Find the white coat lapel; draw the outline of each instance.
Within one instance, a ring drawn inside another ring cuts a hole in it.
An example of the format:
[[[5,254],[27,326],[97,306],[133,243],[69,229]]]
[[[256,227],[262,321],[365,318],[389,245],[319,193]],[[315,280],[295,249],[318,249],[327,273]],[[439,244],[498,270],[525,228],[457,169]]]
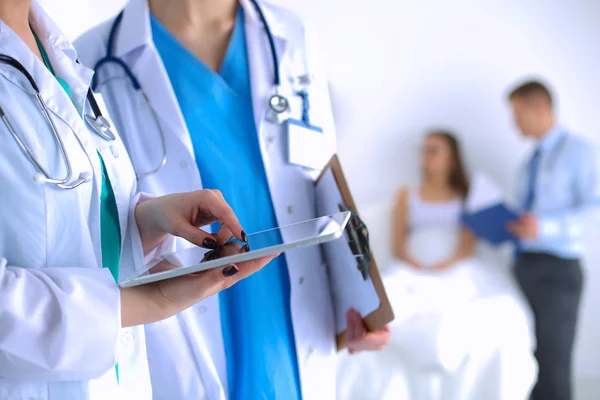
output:
[[[247,0],[241,0],[240,2],[244,10],[245,22],[246,42],[250,74],[253,105],[254,115],[257,131],[260,132],[264,121],[269,99],[274,92],[274,80],[273,61],[266,30],[254,6]],[[281,34],[281,28],[274,17],[269,19],[270,15],[264,7],[262,9],[273,35],[278,59],[278,67],[279,69],[286,54],[287,46],[287,39]],[[282,81],[286,78],[282,75]]]
[[[86,136],[82,138],[83,148],[75,140],[76,135],[84,135],[87,130],[74,106],[83,110],[86,95],[93,72],[75,62],[75,53],[70,45],[66,46],[64,37],[38,3],[34,1],[31,7],[30,22],[41,42],[50,60],[55,73],[59,76],[66,76],[74,102],[69,97],[42,61],[38,59],[17,34],[0,20],[0,28],[2,39],[0,46],[0,53],[8,54],[16,59],[30,74],[38,88],[43,99],[50,113],[50,119],[56,127],[65,147],[72,145],[75,150],[66,156],[75,160],[70,160],[73,168],[77,156],[94,154],[94,147],[87,144]],[[2,67],[0,73],[19,88],[33,96],[34,90],[22,73],[15,68],[9,67]],[[53,155],[48,149],[43,147],[37,141],[33,141],[29,146],[35,157],[41,164],[47,166]],[[59,162],[58,170],[50,174],[62,178],[66,173],[66,167]],[[31,112],[42,113],[40,106],[34,101]],[[45,129],[50,129],[50,121],[44,124]],[[69,128],[64,130],[62,122]]]
[[[133,70],[149,99],[150,104],[157,114],[162,128],[166,135],[172,134],[179,138],[190,151],[192,160],[195,160],[191,139],[177,99],[163,63],[156,49],[152,45],[144,48],[144,52],[135,64]]]
[[[191,159],[195,159],[191,141],[184,119],[164,65],[152,41],[152,33],[150,23],[150,12],[146,0],[133,0],[126,6],[116,41],[115,55],[125,60],[148,97],[151,105],[158,117],[165,135],[174,135],[180,139],[190,151]]]

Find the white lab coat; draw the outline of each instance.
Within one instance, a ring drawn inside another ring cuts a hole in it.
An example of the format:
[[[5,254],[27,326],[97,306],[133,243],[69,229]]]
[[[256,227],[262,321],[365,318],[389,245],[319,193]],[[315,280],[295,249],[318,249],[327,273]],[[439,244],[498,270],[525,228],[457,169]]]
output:
[[[228,399],[226,364],[221,328],[218,296],[214,296],[173,318],[146,327],[153,391],[156,399]],[[162,61],[152,42],[148,5],[145,0],[133,0],[126,7],[115,41],[114,54],[129,66],[146,92],[165,132],[168,161],[160,173],[139,180],[140,189],[155,195],[200,189],[202,185],[195,161],[190,137]],[[303,395],[306,400],[335,398],[335,341],[334,314],[327,272],[321,251],[317,246],[285,253],[291,284],[291,308]],[[316,173],[287,163],[286,127],[264,121],[268,100],[273,92],[273,66],[267,36],[254,7],[248,0],[240,0],[244,10],[254,113],[265,169],[278,222],[281,226],[315,217],[313,182]],[[294,116],[300,119],[301,101],[293,93],[288,78],[310,73],[314,78],[309,90],[311,105],[311,122],[324,128],[326,142],[324,148],[312,150],[325,162],[335,151],[335,135],[328,91],[311,33],[297,17],[285,9],[264,3],[262,7],[274,36],[284,94],[290,99]],[[122,70],[113,64],[100,71],[99,78],[101,92],[130,152],[136,171],[140,173],[152,170],[161,159],[159,135],[146,105],[127,80],[111,78],[124,76]],[[93,66],[105,53],[112,20],[84,34],[76,43],[79,55],[86,65]]]
[[[109,271],[101,267],[99,196],[102,176],[97,151],[103,155],[116,199],[122,236],[122,276],[143,268],[143,250],[131,209],[137,204],[134,173],[122,142],[118,140],[110,144],[90,131],[64,91],[44,65],[9,27],[0,20],[0,53],[14,57],[28,70],[39,87],[70,158],[75,178],[83,171],[93,172],[93,181],[73,190],[61,190],[52,184],[36,184],[32,178],[37,171],[18,146],[4,122],[0,121],[0,300],[0,400],[151,399],[151,389],[142,327],[121,329],[120,292]],[[54,177],[65,176],[66,170],[48,123],[33,95],[33,90],[24,76],[6,64],[0,64],[0,103],[14,127],[31,148],[36,158]],[[34,0],[29,19],[48,53],[56,73],[67,81],[79,110],[83,107],[92,72],[75,62],[75,50]],[[114,366],[118,359],[120,370],[120,383],[118,387]],[[74,135],[78,135],[84,144],[85,150],[77,142]],[[85,112],[92,113],[86,104]]]

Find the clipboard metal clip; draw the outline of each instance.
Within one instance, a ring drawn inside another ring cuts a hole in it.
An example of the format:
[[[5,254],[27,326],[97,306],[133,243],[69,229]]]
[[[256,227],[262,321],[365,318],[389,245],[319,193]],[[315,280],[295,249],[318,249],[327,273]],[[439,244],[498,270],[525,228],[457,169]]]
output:
[[[372,258],[370,249],[368,229],[362,220],[355,211],[342,204],[337,204],[340,212],[350,211],[351,213],[350,219],[345,229],[347,240],[354,257],[356,260],[358,269],[361,273],[364,280],[368,280]]]

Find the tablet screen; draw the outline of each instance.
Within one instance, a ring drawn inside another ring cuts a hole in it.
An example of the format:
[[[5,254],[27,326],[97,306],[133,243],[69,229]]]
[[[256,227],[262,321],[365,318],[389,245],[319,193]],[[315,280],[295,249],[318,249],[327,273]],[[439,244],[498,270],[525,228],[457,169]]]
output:
[[[247,243],[243,243],[233,240],[215,250],[209,250],[198,247],[192,247],[162,256],[152,261],[148,266],[152,273],[120,283],[121,286],[133,286],[165,279],[240,262],[287,251],[291,249],[324,243],[342,237],[351,212],[338,213],[269,230],[253,233],[247,235]]]
[[[259,232],[253,233],[247,235],[247,243],[251,250],[258,250],[263,248],[311,239],[329,235],[339,231],[345,223],[345,213],[341,212],[336,214],[326,216],[282,227]]]

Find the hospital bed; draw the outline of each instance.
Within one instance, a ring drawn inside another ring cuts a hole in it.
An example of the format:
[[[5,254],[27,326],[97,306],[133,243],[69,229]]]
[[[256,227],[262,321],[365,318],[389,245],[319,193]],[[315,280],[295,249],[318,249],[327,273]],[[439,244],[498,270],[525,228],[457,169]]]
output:
[[[533,353],[535,344],[531,314],[513,280],[509,269],[510,249],[492,249],[479,244],[475,260],[467,260],[442,273],[416,271],[394,259],[390,253],[390,204],[378,204],[371,207],[361,206],[361,216],[371,228],[371,243],[397,318],[391,325],[392,341],[384,351],[365,353],[351,356],[344,352],[340,355],[338,363],[338,400],[526,400],[536,380],[537,367]]]

